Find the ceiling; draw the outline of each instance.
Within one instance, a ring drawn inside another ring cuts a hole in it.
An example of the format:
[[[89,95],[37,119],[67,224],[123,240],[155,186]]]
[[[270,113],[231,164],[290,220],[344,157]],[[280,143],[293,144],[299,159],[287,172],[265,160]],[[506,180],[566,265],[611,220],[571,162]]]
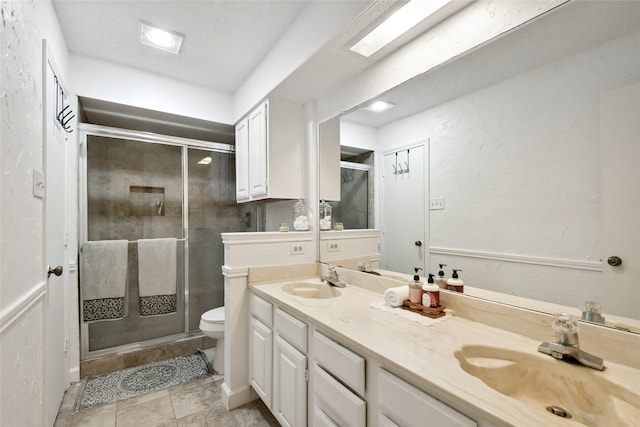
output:
[[[218,0],[200,1],[124,0],[52,0],[70,52],[80,54],[158,74],[225,92],[234,93],[309,4],[309,0],[277,1],[222,1]],[[185,34],[185,38],[180,55],[175,55],[139,43],[139,20],[144,20],[161,28]]]
[[[400,119],[428,109],[447,101],[567,56],[640,30],[640,1],[613,2],[603,1],[577,1],[567,3],[484,45],[465,55],[413,79],[375,98],[392,103],[397,106],[382,113],[376,113],[360,108],[342,117],[344,120],[376,128],[384,126]]]

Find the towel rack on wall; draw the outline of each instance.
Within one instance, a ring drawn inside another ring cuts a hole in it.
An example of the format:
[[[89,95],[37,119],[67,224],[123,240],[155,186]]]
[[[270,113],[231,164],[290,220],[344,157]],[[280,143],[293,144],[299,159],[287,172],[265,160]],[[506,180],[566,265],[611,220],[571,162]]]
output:
[[[73,132],[70,122],[75,116],[69,104],[65,104],[66,97],[62,86],[58,80],[57,76],[54,75],[54,77],[56,88],[56,102],[55,109],[56,119],[63,129],[68,133]]]

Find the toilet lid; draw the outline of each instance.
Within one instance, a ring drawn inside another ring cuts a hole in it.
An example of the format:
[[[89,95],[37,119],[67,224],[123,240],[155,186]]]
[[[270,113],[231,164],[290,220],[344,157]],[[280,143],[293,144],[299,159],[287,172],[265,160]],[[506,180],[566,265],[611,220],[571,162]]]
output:
[[[201,320],[202,320],[208,323],[223,323],[225,319],[225,315],[224,306],[207,311],[201,316]]]

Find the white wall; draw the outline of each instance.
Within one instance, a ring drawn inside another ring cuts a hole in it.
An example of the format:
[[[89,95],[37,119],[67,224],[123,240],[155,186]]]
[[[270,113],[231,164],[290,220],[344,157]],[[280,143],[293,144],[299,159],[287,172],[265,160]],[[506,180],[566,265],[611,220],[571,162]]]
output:
[[[27,2],[21,1],[3,1],[1,6],[3,19],[1,51],[3,60],[0,95],[1,111],[1,194],[0,257],[1,280],[0,285],[0,341],[2,381],[0,387],[0,424],[9,426],[18,425],[43,425],[43,351],[44,305],[46,277],[43,255],[43,201],[32,196],[32,173],[34,169],[43,170],[42,79],[42,38],[46,39],[62,75],[66,75],[67,67],[66,45],[50,1]]]
[[[432,247],[477,251],[589,263],[599,262],[601,253],[600,206],[600,153],[599,124],[600,96],[602,92],[640,81],[640,57],[628,53],[637,51],[640,33],[634,33],[473,92],[379,129],[377,135],[379,149],[384,150],[430,137],[430,197],[445,196],[445,211],[431,211],[430,231]],[[532,267],[519,264],[446,256],[432,256],[431,262],[453,263],[463,269],[466,284],[577,307],[587,297],[601,302],[605,310],[620,306],[616,301],[625,296],[605,292],[599,272],[553,267]]]
[[[69,67],[71,72],[72,91],[78,95],[143,108],[227,124],[233,124],[233,94],[214,90],[207,88],[109,62],[99,60],[83,55],[71,54]]]

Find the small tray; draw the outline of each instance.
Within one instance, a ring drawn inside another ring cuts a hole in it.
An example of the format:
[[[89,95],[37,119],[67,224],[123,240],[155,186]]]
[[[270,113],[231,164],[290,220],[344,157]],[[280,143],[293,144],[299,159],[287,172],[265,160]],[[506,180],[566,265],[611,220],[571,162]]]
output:
[[[413,303],[408,299],[403,301],[403,305],[400,307],[406,310],[417,313],[421,315],[426,316],[432,318],[438,318],[446,315],[445,310],[446,306],[442,305],[435,307],[428,307],[417,303]]]

